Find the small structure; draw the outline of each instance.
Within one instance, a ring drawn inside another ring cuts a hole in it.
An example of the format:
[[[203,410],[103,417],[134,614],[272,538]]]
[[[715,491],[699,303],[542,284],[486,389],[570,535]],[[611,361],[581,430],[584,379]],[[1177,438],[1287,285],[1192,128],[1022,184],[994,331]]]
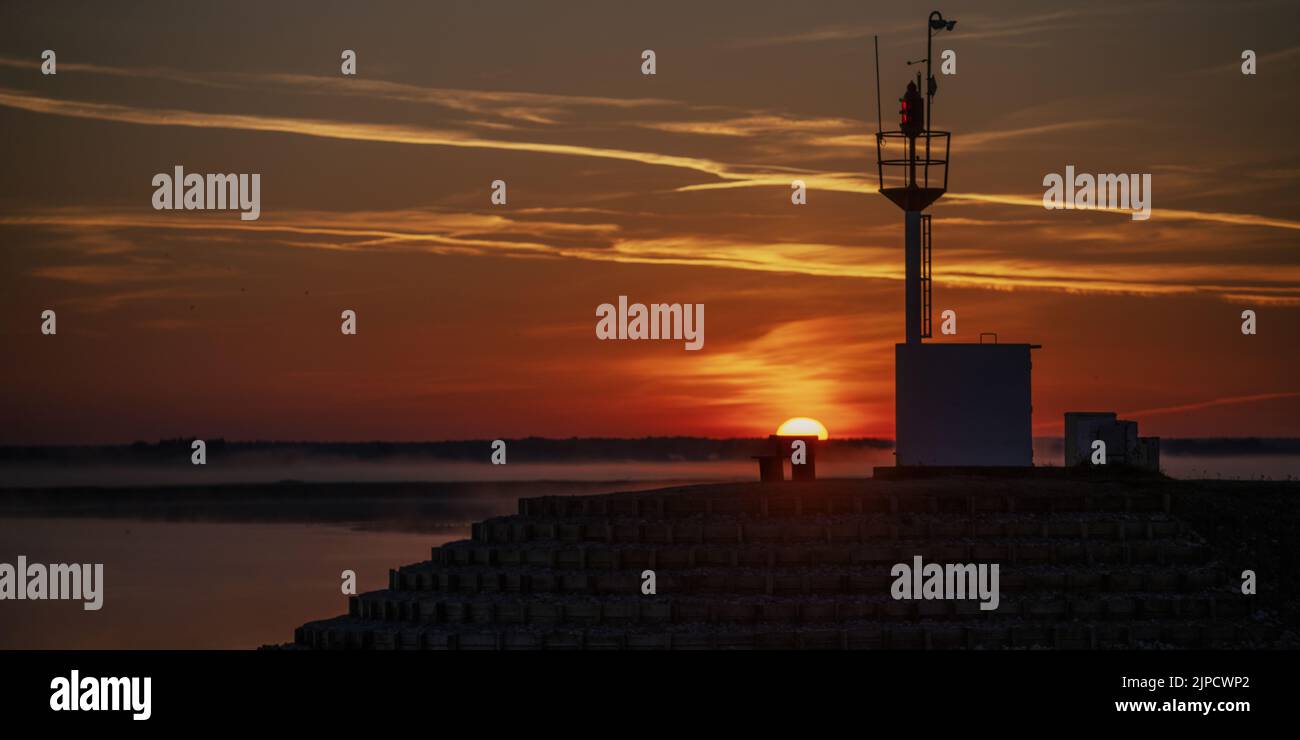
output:
[[[1093,443],[1098,440],[1105,443],[1106,465],[1122,465],[1155,471],[1159,471],[1159,437],[1139,437],[1137,421],[1118,419],[1116,412],[1067,412],[1065,416],[1064,463],[1066,467],[1072,467],[1092,464]]]
[[[784,459],[782,455],[777,454],[752,455],[751,459],[759,460],[760,480],[763,483],[784,482]]]
[[[806,417],[794,417],[782,423],[775,434],[768,435],[767,451],[750,457],[759,461],[760,481],[766,483],[783,482],[785,461],[790,460],[791,481],[816,481],[816,449],[820,441],[828,438],[828,432],[820,422]],[[797,442],[802,442],[802,451],[796,455]]]
[[[778,448],[782,460],[791,459],[791,481],[812,481],[816,479],[816,447],[819,438],[815,435],[774,435],[769,436]],[[798,464],[794,463],[794,445],[796,441],[804,441],[804,462]]]

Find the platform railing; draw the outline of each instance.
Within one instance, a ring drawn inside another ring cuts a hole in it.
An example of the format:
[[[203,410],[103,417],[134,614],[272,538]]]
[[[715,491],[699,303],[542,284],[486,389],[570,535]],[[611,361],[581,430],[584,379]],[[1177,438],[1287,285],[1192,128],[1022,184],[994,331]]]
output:
[[[947,189],[951,133],[944,131],[926,131],[916,136],[914,140],[902,131],[876,132],[878,181],[880,189],[907,187],[913,185],[923,188]]]

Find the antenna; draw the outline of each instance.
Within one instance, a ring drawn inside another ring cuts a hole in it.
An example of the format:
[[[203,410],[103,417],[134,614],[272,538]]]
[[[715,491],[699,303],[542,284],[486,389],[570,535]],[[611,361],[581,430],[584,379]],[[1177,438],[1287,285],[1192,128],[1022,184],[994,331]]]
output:
[[[873,36],[873,40],[875,45],[875,65],[876,87],[876,94],[878,114],[878,131],[883,131],[881,110],[880,87],[879,62],[878,36]]]

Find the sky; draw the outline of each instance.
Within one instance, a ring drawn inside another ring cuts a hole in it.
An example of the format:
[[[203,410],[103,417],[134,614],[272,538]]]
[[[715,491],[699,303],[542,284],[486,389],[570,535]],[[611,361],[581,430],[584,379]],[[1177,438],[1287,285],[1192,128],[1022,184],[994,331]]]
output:
[[[548,2],[4,3],[0,13],[0,444],[104,444],[177,437],[323,441],[663,435],[762,436],[792,415],[819,418],[834,436],[893,436],[893,346],[903,338],[902,214],[875,190],[873,36],[879,36],[884,125],[896,128],[897,99],[923,55],[928,6],[909,2]],[[953,132],[948,194],[933,207],[935,311],[955,310],[958,334],[933,341],[978,341],[981,332],[1034,345],[1034,431],[1059,435],[1066,410],[1116,410],[1159,436],[1300,436],[1300,148],[1294,135],[1300,77],[1296,2],[1139,2],[946,2],[939,8],[957,27],[935,37],[935,53],[956,52],[956,74],[939,74],[932,125]],[[1080,172],[1151,174],[1152,215],[1144,222],[1117,211],[1045,211],[1043,178],[1070,165]],[[596,308],[623,295],[631,302],[705,304],[705,347],[687,352],[680,341],[598,341]],[[260,173],[261,218],[244,222],[235,211],[154,210],[152,177],[178,166],[197,173]],[[41,335],[41,311],[57,311],[57,335]],[[340,74],[342,50],[356,50],[357,75]],[[341,334],[341,311],[356,311],[357,335]],[[57,75],[40,74],[43,50],[56,51]],[[1242,310],[1256,311],[1258,334],[1242,335]],[[1257,52],[1258,74],[1240,73],[1244,49]],[[807,204],[791,203],[793,179],[807,183]],[[655,50],[656,75],[642,75],[643,50]],[[507,182],[507,204],[490,202],[496,179]]]

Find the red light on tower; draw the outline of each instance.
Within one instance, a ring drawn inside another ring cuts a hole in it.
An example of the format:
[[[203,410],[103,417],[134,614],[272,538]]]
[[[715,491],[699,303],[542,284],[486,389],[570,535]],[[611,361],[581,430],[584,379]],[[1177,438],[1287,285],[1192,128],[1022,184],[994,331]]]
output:
[[[924,129],[924,99],[914,83],[909,82],[904,97],[900,99],[901,104],[900,113],[900,130],[910,138],[914,138],[922,133]]]

